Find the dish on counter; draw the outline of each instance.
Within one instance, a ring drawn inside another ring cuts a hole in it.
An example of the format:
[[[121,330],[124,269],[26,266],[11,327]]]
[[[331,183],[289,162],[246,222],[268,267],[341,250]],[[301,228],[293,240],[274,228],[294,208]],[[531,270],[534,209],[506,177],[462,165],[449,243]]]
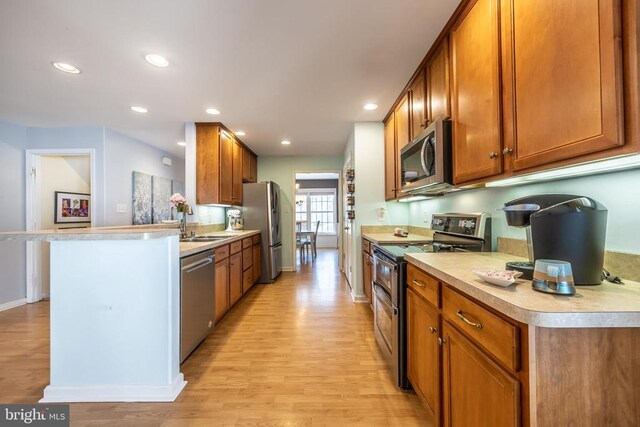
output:
[[[520,272],[511,270],[482,269],[481,269],[476,269],[472,271],[475,275],[482,279],[486,282],[497,286],[506,287],[516,282],[516,280],[524,273]]]

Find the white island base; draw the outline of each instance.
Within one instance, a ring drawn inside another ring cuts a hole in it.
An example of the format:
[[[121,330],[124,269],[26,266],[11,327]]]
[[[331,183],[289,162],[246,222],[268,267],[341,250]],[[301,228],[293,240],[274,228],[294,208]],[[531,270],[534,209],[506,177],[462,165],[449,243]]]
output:
[[[179,351],[180,302],[179,249],[177,231],[169,231],[110,235],[97,233],[86,234],[79,230],[76,234],[21,237],[26,240],[51,240],[50,325],[51,329],[50,384],[45,388],[42,402],[172,402],[187,384],[180,370]]]

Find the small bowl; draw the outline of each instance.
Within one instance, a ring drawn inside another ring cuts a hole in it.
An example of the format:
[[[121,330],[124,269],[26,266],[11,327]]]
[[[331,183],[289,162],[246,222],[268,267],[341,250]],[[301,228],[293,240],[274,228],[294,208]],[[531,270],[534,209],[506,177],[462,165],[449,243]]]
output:
[[[480,269],[476,269],[472,272],[486,282],[498,286],[502,287],[506,287],[516,282],[517,278],[519,278],[523,273],[521,272],[510,270]]]

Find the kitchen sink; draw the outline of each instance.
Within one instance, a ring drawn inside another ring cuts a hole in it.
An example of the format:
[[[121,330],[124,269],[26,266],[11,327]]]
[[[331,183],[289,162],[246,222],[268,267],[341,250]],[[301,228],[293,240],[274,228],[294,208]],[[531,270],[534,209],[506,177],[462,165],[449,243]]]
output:
[[[196,243],[207,242],[213,242],[225,239],[228,237],[220,236],[195,236],[193,237],[189,237],[180,239],[180,242],[192,242]]]

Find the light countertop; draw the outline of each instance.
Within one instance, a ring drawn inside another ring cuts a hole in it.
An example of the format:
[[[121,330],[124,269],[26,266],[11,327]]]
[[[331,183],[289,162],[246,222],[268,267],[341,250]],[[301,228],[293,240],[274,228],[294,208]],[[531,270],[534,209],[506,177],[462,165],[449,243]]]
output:
[[[432,233],[429,235],[425,235],[413,233],[409,233],[407,237],[401,237],[395,236],[391,231],[386,233],[363,233],[362,238],[366,239],[374,243],[379,244],[405,244],[422,243],[431,242],[433,237]]]
[[[77,228],[27,231],[5,232],[0,232],[0,241],[50,241],[73,240],[145,240],[155,238],[160,238],[179,235],[179,229],[175,228],[163,228],[159,229],[141,228],[131,226],[119,228],[110,227],[100,228]]]
[[[261,232],[258,230],[244,230],[236,232],[223,232],[225,231],[218,232],[206,233],[207,236],[219,236],[226,238],[212,242],[180,242],[180,257],[183,257],[195,254],[206,250],[213,249],[223,246],[238,240],[253,236]]]
[[[624,280],[624,286],[605,282],[598,286],[578,286],[576,296],[563,296],[541,293],[532,289],[530,281],[520,280],[506,289],[486,283],[475,275],[472,270],[482,268],[487,268],[503,270],[507,261],[520,261],[525,259],[502,253],[414,253],[404,255],[407,261],[454,288],[516,320],[533,326],[557,328],[610,327],[640,327],[640,283]]]

